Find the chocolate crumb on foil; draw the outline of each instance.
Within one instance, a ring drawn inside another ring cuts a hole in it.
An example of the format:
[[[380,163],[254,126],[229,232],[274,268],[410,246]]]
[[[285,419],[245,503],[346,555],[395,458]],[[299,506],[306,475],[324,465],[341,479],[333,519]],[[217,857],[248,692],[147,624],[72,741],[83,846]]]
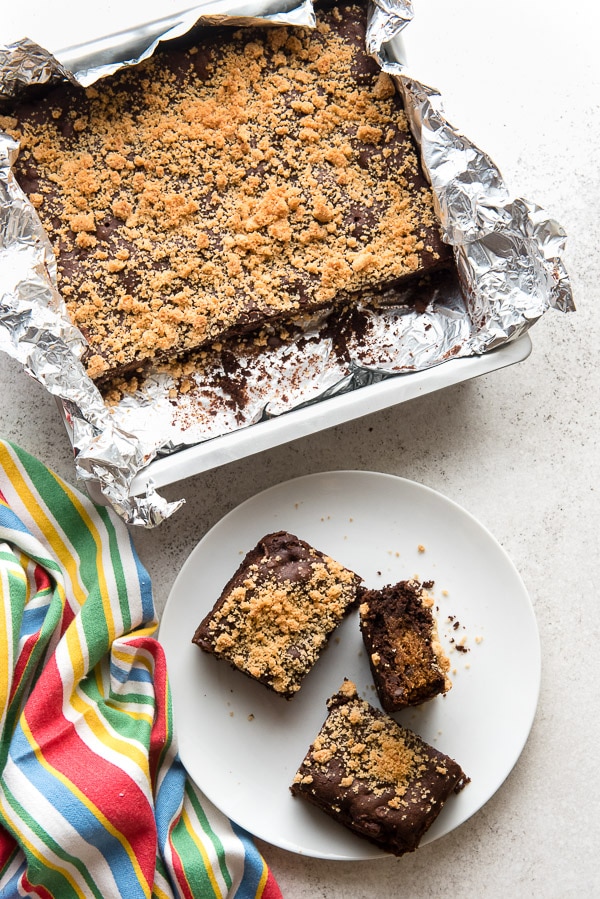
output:
[[[549,307],[566,312],[573,308],[568,277],[560,260],[566,235],[536,205],[510,195],[493,163],[445,120],[438,92],[421,84],[388,53],[395,35],[413,16],[409,2],[389,0],[370,8],[366,39],[368,50],[400,92],[427,178],[432,182],[434,204],[445,240],[452,247],[461,286],[432,287],[425,309],[411,297],[376,291],[332,325],[324,310],[299,331],[296,324],[269,327],[251,341],[246,337],[223,358],[218,359],[219,347],[203,347],[199,362],[192,354],[179,360],[175,372],[148,370],[131,372],[128,382],[110,387],[107,404],[83,368],[85,343],[65,313],[65,298],[58,293],[52,248],[32,213],[42,196],[26,202],[13,176],[17,145],[11,136],[0,137],[0,181],[8,199],[2,209],[6,264],[1,278],[0,347],[17,359],[61,401],[73,441],[77,474],[94,490],[99,490],[126,520],[152,527],[174,510],[152,492],[142,499],[131,498],[130,487],[135,477],[155,457],[342,392],[351,391],[395,374],[423,370],[453,357],[479,354],[523,334]],[[29,57],[27,40],[0,52],[0,80],[6,85],[20,70],[29,84],[47,81],[53,59],[36,45]],[[109,65],[88,66],[84,75],[62,64],[68,79],[103,90],[102,76],[134,61],[131,56],[116,62],[114,51]],[[312,4],[306,2],[276,11],[271,1],[263,9],[274,22],[306,26],[312,24]],[[81,244],[87,242],[86,210],[81,209],[82,220],[72,219]],[[127,259],[105,259],[117,280]],[[261,17],[258,3],[255,18],[244,20],[255,26]],[[206,379],[216,378],[212,395]],[[270,394],[263,389],[268,380],[274,387]],[[503,254],[496,254],[500,234]],[[125,214],[125,206],[117,205],[116,213]],[[154,51],[146,46],[140,59]],[[176,32],[181,36],[192,23]]]

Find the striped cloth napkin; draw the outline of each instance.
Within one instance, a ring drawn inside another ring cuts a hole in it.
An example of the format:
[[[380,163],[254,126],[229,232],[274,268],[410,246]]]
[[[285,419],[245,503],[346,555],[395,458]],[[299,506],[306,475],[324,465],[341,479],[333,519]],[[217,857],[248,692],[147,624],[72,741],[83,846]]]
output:
[[[249,835],[229,821],[194,787],[179,759],[173,727],[171,700],[163,650],[153,637],[157,624],[149,577],[138,560],[125,526],[112,510],[97,507],[21,449],[0,440],[0,896],[50,899],[208,897],[281,899],[279,888]]]

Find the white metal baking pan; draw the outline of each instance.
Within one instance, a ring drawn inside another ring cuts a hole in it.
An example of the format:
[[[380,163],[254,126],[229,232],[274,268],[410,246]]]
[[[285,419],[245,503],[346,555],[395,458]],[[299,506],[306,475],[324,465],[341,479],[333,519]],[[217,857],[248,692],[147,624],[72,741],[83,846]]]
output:
[[[438,390],[523,361],[530,355],[532,344],[529,335],[525,335],[486,354],[450,360],[425,371],[401,374],[380,382],[284,414],[279,417],[264,421],[179,451],[153,461],[137,475],[132,484],[132,495],[144,493],[149,480],[158,488],[274,447]]]

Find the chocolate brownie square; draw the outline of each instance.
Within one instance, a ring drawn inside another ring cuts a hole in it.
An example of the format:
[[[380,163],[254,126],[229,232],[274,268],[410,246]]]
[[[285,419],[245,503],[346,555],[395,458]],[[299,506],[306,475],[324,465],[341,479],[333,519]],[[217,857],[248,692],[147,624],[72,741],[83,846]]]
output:
[[[423,174],[400,96],[391,77],[383,73],[365,49],[366,3],[355,2],[317,4],[317,27],[226,27],[201,30],[186,42],[164,43],[152,57],[85,88],[62,84],[40,99],[19,101],[0,111],[0,126],[21,142],[14,174],[36,208],[56,253],[59,285],[72,319],[90,343],[85,360],[89,375],[97,381],[245,333],[283,327],[292,320],[306,321],[314,311],[347,303],[351,298],[412,281],[452,260],[451,250],[442,240],[429,185]]]
[[[290,700],[300,688],[304,678],[313,667],[336,627],[357,601],[361,578],[338,562],[292,534],[282,531],[265,535],[245,557],[212,609],[197,628],[192,641],[203,650],[229,662],[232,666]]]
[[[339,692],[328,700],[328,716],[302,763],[290,788],[294,796],[302,797],[351,830],[388,852],[398,856],[415,850],[426,832],[437,818],[449,796],[460,791],[469,780],[458,763],[428,744],[413,732],[399,725],[389,716],[358,697],[355,685],[346,679]]]
[[[366,589],[362,591],[359,609],[361,630],[373,678],[382,707],[389,713],[422,703],[448,691],[452,685],[448,673],[450,664],[439,639],[437,625],[433,612],[433,599],[428,595],[426,587],[414,579],[386,586],[381,589]]]

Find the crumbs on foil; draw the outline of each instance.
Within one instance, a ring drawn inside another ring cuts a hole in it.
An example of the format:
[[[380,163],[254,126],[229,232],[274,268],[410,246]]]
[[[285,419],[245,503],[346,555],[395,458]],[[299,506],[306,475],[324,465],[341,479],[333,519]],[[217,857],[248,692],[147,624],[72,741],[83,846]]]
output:
[[[201,351],[170,366],[157,366],[122,391],[117,384],[112,402],[105,402],[80,362],[85,343],[69,320],[57,288],[53,252],[32,207],[12,177],[11,166],[18,148],[9,136],[0,136],[0,189],[3,193],[0,283],[0,348],[15,358],[61,402],[74,445],[77,476],[101,493],[127,522],[152,528],[174,512],[182,503],[165,503],[150,486],[145,497],[132,497],[130,489],[135,476],[155,458],[338,394],[352,391],[379,380],[429,368],[455,357],[482,354],[521,335],[550,308],[565,312],[574,308],[569,280],[561,259],[566,239],[563,229],[532,202],[511,195],[493,161],[444,118],[440,92],[419,82],[390,52],[393,41],[413,18],[409,0],[383,0],[371,5],[367,34],[368,51],[397,82],[431,185],[445,240],[453,246],[459,284],[429,285],[425,304],[419,308],[397,293],[345,311],[331,320],[324,315],[300,330],[241,340],[220,351]],[[58,77],[86,84],[152,53],[160,40],[187,33],[195,24],[270,22],[303,25],[315,24],[311,1],[264,0],[243,6],[214,1],[127,33],[127,41],[116,28],[114,45],[107,48],[106,41],[74,47],[54,56],[26,38],[0,50],[0,96],[13,96],[25,85],[44,83]]]

